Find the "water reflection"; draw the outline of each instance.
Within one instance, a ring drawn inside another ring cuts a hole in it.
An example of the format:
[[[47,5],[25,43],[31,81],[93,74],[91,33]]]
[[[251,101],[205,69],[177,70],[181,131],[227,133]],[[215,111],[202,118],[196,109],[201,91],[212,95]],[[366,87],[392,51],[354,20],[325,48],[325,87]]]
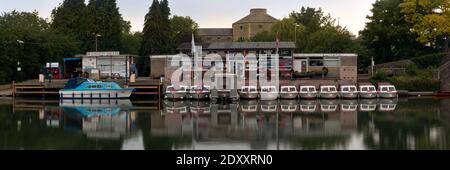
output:
[[[449,138],[450,104],[449,99],[421,99],[339,100],[287,100],[271,101],[243,100],[236,103],[212,103],[208,101],[167,101],[155,102],[120,100],[64,100],[52,102],[22,100],[0,103],[0,139],[0,148],[7,149],[446,149],[450,148]]]

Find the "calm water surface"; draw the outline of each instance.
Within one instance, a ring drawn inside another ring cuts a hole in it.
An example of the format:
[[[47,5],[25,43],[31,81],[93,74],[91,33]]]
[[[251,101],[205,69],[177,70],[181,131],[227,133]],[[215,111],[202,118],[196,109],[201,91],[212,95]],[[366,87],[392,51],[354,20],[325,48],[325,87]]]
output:
[[[207,102],[175,102],[163,101],[159,102],[119,100],[34,100],[28,99],[0,100],[0,149],[121,149],[125,150],[156,149],[160,150],[235,149],[277,150],[324,149],[450,149],[450,99],[410,98],[394,100],[325,100],[309,101],[305,100],[264,102],[260,101],[240,101],[236,103],[224,103],[214,104]]]

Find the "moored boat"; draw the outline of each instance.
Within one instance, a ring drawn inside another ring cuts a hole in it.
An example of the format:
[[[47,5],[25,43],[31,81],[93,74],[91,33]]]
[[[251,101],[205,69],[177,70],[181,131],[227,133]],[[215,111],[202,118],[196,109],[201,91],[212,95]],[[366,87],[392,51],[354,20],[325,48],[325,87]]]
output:
[[[361,83],[363,84],[359,84],[359,94],[360,98],[370,99],[373,98],[377,98],[378,94],[376,90],[376,87],[370,83]]]
[[[69,80],[67,84],[65,85],[64,89],[60,90],[59,93],[61,99],[124,99],[129,98],[134,90],[134,88],[123,88],[115,82],[107,82],[95,81],[91,79],[81,78],[76,78]]]
[[[178,100],[182,100],[186,98],[187,98],[188,92],[188,87],[186,86],[180,86],[176,87],[172,85],[170,87],[169,85],[166,89],[164,96],[165,99]]]
[[[341,85],[340,88],[340,97],[346,99],[354,99],[358,97],[358,91],[356,86],[354,85]]]
[[[332,85],[327,85],[325,86],[320,86],[320,98],[327,99],[334,99],[338,97],[338,92],[336,86]]]
[[[298,92],[296,87],[294,86],[281,86],[280,91],[280,98],[283,99],[296,99],[298,96]]]
[[[239,97],[242,99],[257,99],[259,94],[256,86],[243,86],[239,92]]]
[[[379,83],[378,86],[378,93],[380,98],[394,98],[398,97],[398,93],[394,85],[393,85],[389,83]]]
[[[299,94],[300,98],[305,99],[313,99],[317,98],[317,91],[315,86],[300,86],[300,90]]]
[[[279,94],[277,88],[274,86],[263,86],[262,88],[261,86],[260,100],[277,100],[279,96]]]

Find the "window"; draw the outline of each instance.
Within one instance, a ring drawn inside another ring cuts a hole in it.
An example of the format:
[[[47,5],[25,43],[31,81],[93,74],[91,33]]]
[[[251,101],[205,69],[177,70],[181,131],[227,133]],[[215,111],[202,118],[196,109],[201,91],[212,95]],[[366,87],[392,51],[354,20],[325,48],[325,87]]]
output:
[[[262,29],[263,27],[263,25],[259,25],[259,29]]]
[[[322,57],[312,57],[314,58],[310,58],[309,61],[309,65],[312,66],[324,66],[323,59]]]
[[[243,26],[240,26],[240,30],[243,30]]]

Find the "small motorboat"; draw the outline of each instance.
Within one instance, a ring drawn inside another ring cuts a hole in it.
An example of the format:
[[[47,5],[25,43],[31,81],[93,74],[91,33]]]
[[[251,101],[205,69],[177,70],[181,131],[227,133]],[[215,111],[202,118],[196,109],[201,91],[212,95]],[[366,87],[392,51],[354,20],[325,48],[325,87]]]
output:
[[[188,95],[189,99],[201,100],[205,99],[209,99],[211,91],[209,86],[191,86],[190,91],[189,89]]]
[[[360,84],[359,87],[359,94],[360,98],[368,99],[377,98],[378,94],[377,95],[376,87],[373,85],[369,83],[365,83],[367,84]]]
[[[277,100],[279,96],[279,94],[277,88],[274,86],[263,86],[262,88],[261,86],[260,100]]]
[[[165,99],[178,100],[182,100],[187,98],[188,92],[188,87],[186,86],[180,86],[176,87],[172,85],[170,87],[169,85],[166,89],[164,97]]]
[[[75,78],[70,80],[69,80],[67,84],[65,85],[64,89],[60,90],[59,93],[61,99],[124,99],[129,98],[131,94],[135,89],[133,88],[123,88],[115,82],[107,82],[95,81],[91,79],[81,78]]]
[[[210,98],[214,101],[220,100],[225,101],[230,100],[235,101],[239,100],[239,96],[238,91],[237,89],[212,89],[211,92]]]
[[[336,86],[332,85],[329,85],[325,86],[321,86],[320,89],[320,97],[324,99],[334,99],[338,97],[338,92]]]
[[[299,94],[300,98],[305,99],[316,99],[317,97],[317,91],[315,86],[300,86],[300,90]]]
[[[392,85],[388,83],[382,83],[378,84],[378,93],[380,98],[394,98],[398,97],[398,93],[394,85]]]
[[[258,96],[259,94],[256,86],[243,86],[239,92],[239,97],[243,99],[258,99]]]
[[[280,94],[280,98],[283,99],[296,99],[298,96],[298,92],[296,87],[294,86],[281,86]]]
[[[356,86],[352,85],[342,85],[344,86],[340,86],[340,97],[346,99],[354,99],[358,97],[358,91]]]

